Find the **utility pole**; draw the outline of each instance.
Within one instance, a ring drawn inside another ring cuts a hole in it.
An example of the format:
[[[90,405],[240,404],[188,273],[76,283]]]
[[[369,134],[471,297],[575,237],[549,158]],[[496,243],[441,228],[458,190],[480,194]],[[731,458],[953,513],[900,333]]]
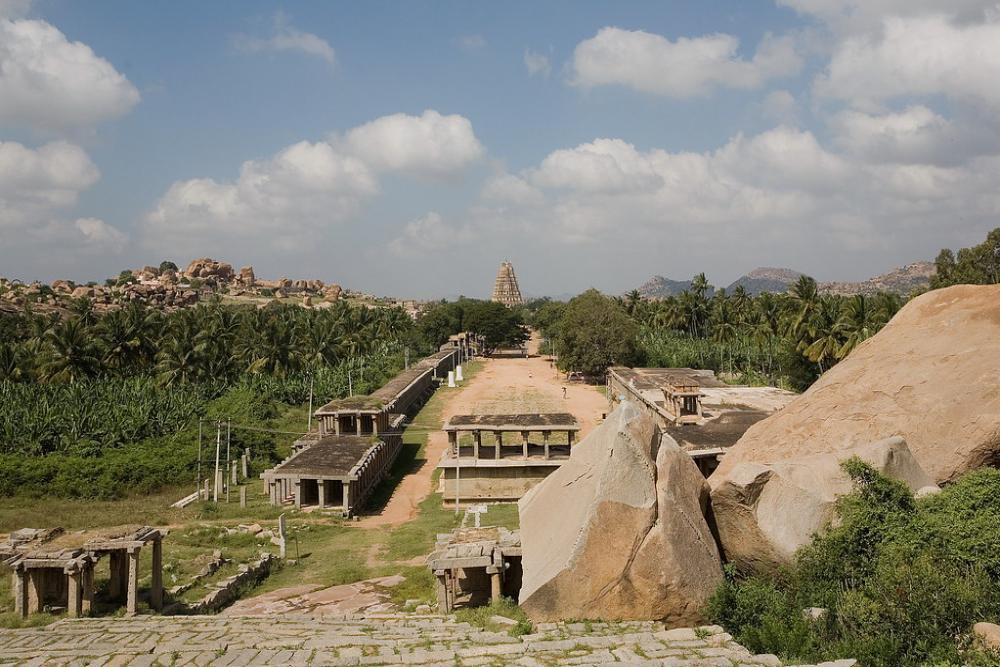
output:
[[[310,372],[310,386],[309,393],[307,425],[307,433],[311,431],[311,421],[313,410],[313,397],[314,381],[314,377]]]
[[[227,432],[226,455],[226,464],[224,476],[226,479],[225,487],[226,491],[226,502],[228,503],[230,499],[230,489],[232,480],[228,479],[231,464],[230,457],[231,431],[231,420],[227,418]]]
[[[198,426],[198,459],[196,469],[196,486],[197,498],[201,500],[201,481],[200,472],[202,456],[202,418],[199,417]]]
[[[352,381],[351,372],[349,369],[348,372],[349,395],[349,396],[353,398],[353,388]]]
[[[217,421],[217,437],[214,472],[215,474],[213,496],[213,502],[218,502],[220,488],[219,487],[220,480],[219,473],[220,457],[221,441],[221,421]]]

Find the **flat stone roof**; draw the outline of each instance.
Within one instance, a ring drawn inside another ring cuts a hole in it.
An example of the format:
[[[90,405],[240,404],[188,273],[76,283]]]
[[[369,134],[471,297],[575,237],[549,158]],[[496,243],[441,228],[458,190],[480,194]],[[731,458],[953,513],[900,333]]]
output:
[[[456,354],[456,349],[449,349],[428,356],[415,363],[395,376],[379,389],[366,396],[359,396],[337,399],[329,402],[316,411],[316,415],[329,414],[340,412],[379,412],[414,382],[429,372],[443,360]]]
[[[284,463],[274,468],[272,474],[276,476],[329,478],[348,477],[351,471],[371,448],[380,442],[371,436],[328,436],[303,450]]]
[[[716,378],[714,371],[688,368],[641,368],[613,367],[608,370],[621,378],[624,382],[633,386],[639,390],[655,390],[664,389],[669,386],[696,386],[704,388],[715,388],[728,386]]]
[[[461,415],[453,416],[443,430],[448,431],[474,431],[478,430],[491,431],[575,431],[580,429],[580,424],[572,414],[566,413],[523,413],[521,414]]]

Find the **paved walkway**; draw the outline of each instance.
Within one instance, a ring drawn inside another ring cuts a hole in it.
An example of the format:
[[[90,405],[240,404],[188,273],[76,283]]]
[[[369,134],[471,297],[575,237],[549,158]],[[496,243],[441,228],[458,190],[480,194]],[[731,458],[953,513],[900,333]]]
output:
[[[396,616],[338,620],[288,616],[278,618],[202,616],[64,620],[42,629],[0,630],[0,665],[88,665],[107,667],[114,665],[148,666],[153,665],[416,665],[448,667],[517,665],[523,667],[620,664],[641,667],[665,666],[720,667],[780,666],[774,655],[752,655],[717,626],[665,631],[660,623],[585,623],[540,625],[537,633],[516,638],[503,633],[486,632],[439,616]],[[850,667],[855,661],[839,661],[826,667]]]

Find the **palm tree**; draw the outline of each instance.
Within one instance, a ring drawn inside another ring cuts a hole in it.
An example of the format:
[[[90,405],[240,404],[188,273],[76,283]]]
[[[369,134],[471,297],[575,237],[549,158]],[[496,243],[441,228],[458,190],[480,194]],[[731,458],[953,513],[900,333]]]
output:
[[[59,326],[49,329],[44,336],[46,346],[41,363],[40,374],[44,380],[58,382],[74,382],[97,375],[101,366],[101,351],[97,342],[90,334],[79,319],[72,319]]]

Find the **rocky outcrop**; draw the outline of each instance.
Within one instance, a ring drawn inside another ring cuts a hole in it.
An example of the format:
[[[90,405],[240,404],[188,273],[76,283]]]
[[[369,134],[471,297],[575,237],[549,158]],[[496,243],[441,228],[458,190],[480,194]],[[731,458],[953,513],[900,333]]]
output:
[[[240,269],[238,281],[245,286],[251,287],[255,285],[256,281],[254,270],[252,266],[245,266]]]
[[[326,301],[335,302],[339,300],[343,290],[339,284],[332,284],[326,286],[324,290],[324,297]]]
[[[213,278],[220,282],[228,282],[233,279],[234,273],[232,265],[209,258],[200,258],[192,261],[185,270],[183,275],[189,279],[206,279]]]
[[[780,411],[752,426],[724,457],[712,480],[726,478],[741,463],[766,463],[790,459],[813,453],[836,453],[895,435],[902,436],[919,464],[940,484],[982,465],[1000,463],[1000,391],[996,388],[1000,371],[1000,286],[962,286],[934,290],[910,301],[887,326],[818,379],[811,388]]]
[[[930,286],[931,278],[936,274],[936,265],[932,262],[915,262],[860,282],[828,282],[819,284],[818,288],[821,293],[848,295],[862,294],[869,295],[881,292],[890,292],[906,296],[918,291],[926,290]]]
[[[573,457],[519,501],[523,577],[519,604],[534,621],[548,621],[571,618],[628,619],[663,619],[669,626],[698,622],[706,602],[722,579],[721,560],[704,515],[708,500],[708,486],[690,457],[668,436],[662,436],[652,419],[625,401],[599,427],[574,447]]]
[[[916,461],[902,438],[896,437],[846,450],[767,463],[744,462],[732,467],[722,477],[715,473],[710,480],[713,515],[724,558],[744,570],[767,571],[791,563],[796,552],[835,519],[836,499],[852,491],[852,481],[839,465],[846,459],[856,456],[887,476],[903,481],[913,491],[937,487]]]

